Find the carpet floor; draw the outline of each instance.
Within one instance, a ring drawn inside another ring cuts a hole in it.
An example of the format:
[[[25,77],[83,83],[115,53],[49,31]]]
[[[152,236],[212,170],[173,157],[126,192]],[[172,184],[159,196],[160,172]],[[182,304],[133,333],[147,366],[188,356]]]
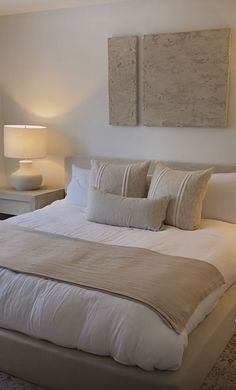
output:
[[[211,371],[205,379],[204,383],[201,387],[201,390],[236,390],[236,333],[220,356],[215,365]],[[45,390],[45,389],[21,380],[4,373],[0,373],[0,390]],[[73,389],[67,389],[70,390],[75,390]]]

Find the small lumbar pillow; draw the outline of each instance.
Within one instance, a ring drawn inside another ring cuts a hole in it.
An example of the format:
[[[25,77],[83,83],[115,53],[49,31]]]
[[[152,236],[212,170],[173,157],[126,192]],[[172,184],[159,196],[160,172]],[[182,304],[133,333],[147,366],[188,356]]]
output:
[[[230,173],[217,173],[212,175],[209,181],[205,199],[204,198],[202,213],[202,218],[213,219],[219,220],[232,223],[236,223],[236,172]]]
[[[199,228],[201,219],[202,205],[207,189],[207,185],[212,173],[212,169],[197,171],[186,171],[174,170],[161,163],[158,163],[154,171],[148,194],[148,199],[158,199],[166,196],[170,197],[165,223],[186,230],[194,230]]]
[[[150,162],[146,161],[138,163],[126,164],[119,164],[107,161],[91,160],[91,180],[90,184],[94,187],[107,192],[127,197],[134,197],[141,198],[146,197],[147,193],[147,185],[146,187],[147,173],[149,168]]]
[[[93,187],[91,187],[88,200],[88,211],[87,218],[89,221],[116,226],[138,228],[156,231],[160,230],[166,217],[166,212],[169,200],[169,197],[164,197],[157,200],[155,199],[123,197],[118,195],[107,193]]]
[[[67,194],[65,198],[66,203],[71,205],[75,205],[81,207],[87,207],[88,195],[90,179],[91,170],[87,169],[83,169],[76,166],[77,165],[72,165],[72,178],[67,188]]]

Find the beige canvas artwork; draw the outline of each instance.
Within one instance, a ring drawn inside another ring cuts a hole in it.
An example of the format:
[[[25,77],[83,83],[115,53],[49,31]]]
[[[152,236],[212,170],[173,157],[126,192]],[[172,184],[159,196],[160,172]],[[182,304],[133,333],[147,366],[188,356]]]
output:
[[[227,127],[228,90],[229,86],[230,28],[207,30],[178,33],[167,33],[148,35],[144,37],[143,87],[144,92],[143,103],[143,117],[145,126],[180,127]]]
[[[114,37],[108,39],[108,53],[109,75],[109,122],[111,125],[128,126],[133,126],[137,125],[137,74],[138,70],[137,59],[138,42],[137,37],[133,36],[128,37]]]

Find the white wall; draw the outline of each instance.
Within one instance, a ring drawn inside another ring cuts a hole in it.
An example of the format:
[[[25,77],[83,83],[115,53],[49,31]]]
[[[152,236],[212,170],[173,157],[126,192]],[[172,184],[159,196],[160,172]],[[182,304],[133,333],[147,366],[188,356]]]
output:
[[[232,58],[231,90],[229,128],[225,129],[175,128],[147,128],[140,125],[134,128],[124,127],[113,127],[108,125],[107,58],[107,38],[116,35],[142,35],[146,33],[187,31],[212,28],[231,27],[233,31],[233,44],[232,53],[235,53],[236,0],[130,0],[122,2],[62,10],[0,17],[0,42],[2,85],[2,106],[4,123],[30,123],[47,125],[49,129],[49,155],[47,159],[37,163],[44,172],[46,182],[55,185],[63,182],[62,160],[64,155],[74,153],[92,155],[141,158],[155,158],[182,161],[236,164],[236,72],[235,57]],[[13,168],[8,159],[7,164],[8,172]]]

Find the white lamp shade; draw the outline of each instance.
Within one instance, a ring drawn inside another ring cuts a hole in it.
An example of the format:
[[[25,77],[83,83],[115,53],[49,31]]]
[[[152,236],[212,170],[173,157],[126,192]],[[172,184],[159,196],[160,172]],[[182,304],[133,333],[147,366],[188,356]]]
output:
[[[41,158],[46,156],[46,127],[38,126],[4,125],[4,154],[6,157],[24,159],[28,159]]]

